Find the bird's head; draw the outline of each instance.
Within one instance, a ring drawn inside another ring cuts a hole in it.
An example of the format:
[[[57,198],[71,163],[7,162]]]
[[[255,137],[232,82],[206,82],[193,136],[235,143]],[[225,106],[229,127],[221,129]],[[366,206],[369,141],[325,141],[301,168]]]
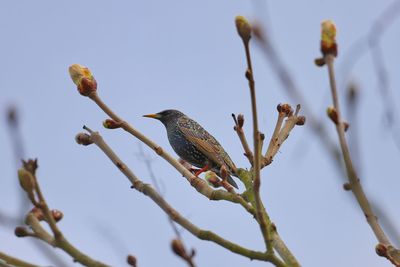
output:
[[[182,116],[184,116],[185,115],[181,112],[177,110],[168,109],[170,110],[166,110],[153,114],[142,115],[144,116],[142,117],[152,118],[160,120],[164,125],[166,125],[170,122],[176,121],[178,119]]]

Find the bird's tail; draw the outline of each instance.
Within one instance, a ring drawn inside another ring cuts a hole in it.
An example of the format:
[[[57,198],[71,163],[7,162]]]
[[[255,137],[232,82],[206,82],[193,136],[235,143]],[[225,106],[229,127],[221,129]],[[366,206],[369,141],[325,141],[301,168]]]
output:
[[[238,185],[236,183],[230,175],[228,175],[227,179],[228,183],[237,189],[238,189]]]

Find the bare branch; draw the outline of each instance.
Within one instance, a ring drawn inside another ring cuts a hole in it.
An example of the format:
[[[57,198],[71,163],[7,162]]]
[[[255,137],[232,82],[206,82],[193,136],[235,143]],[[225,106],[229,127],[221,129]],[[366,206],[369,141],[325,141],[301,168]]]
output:
[[[211,241],[237,254],[253,259],[272,262],[278,266],[284,266],[283,264],[276,256],[266,253],[250,250],[225,239],[210,231],[201,229],[185,218],[168,203],[164,199],[151,185],[143,183],[129,168],[115,153],[105,142],[98,132],[94,132],[88,128],[84,127],[90,134],[91,139],[107,156],[129,180],[131,183],[133,188],[147,196],[153,200],[172,220],[179,224],[199,239]]]
[[[18,232],[16,228],[16,233],[18,237],[31,236],[39,239],[47,243],[52,246],[60,248],[72,257],[76,261],[86,266],[97,267],[106,267],[107,265],[91,258],[74,247],[65,237],[57,225],[57,221],[62,218],[62,213],[55,210],[50,210],[42,193],[37,179],[35,173],[37,166],[37,160],[29,160],[24,162],[23,167],[18,171],[21,185],[28,195],[32,203],[35,207],[26,217],[25,222],[32,230],[32,232],[25,231],[23,234],[20,227]],[[52,235],[45,230],[40,223],[41,220],[45,221],[49,226],[52,232]]]
[[[2,252],[0,252],[0,266],[5,267],[16,267],[14,266],[23,267],[39,267],[39,265],[35,265],[17,258],[13,257]]]
[[[193,248],[191,249],[192,253],[188,253],[188,251],[185,245],[181,235],[177,227],[171,217],[167,216],[168,220],[168,221],[176,236],[176,239],[174,239],[171,246],[172,246],[174,252],[179,256],[191,267],[195,267],[195,265],[193,259],[195,254],[195,250]],[[151,161],[148,156],[144,152],[141,143],[139,143],[140,155],[146,166],[150,177],[157,191],[162,195],[161,192],[157,179],[155,176],[151,163]],[[178,251],[179,253],[176,252]]]
[[[258,120],[256,100],[255,86],[249,44],[251,36],[251,26],[244,17],[238,16],[235,21],[238,33],[242,40],[245,50],[247,65],[247,69],[245,75],[248,81],[250,91],[253,125],[254,158],[253,163],[253,170],[254,174],[253,187],[254,200],[256,211],[256,217],[262,233],[268,253],[273,251],[272,238],[270,233],[270,229],[271,222],[263,206],[260,194],[260,187],[261,181],[260,177],[261,161],[261,139],[258,127]]]
[[[337,54],[337,47],[335,38],[336,34],[336,28],[332,21],[324,21],[322,24],[321,51],[323,55],[323,59],[328,68],[329,80],[334,108],[335,118],[334,123],[335,123],[343,158],[345,165],[349,182],[350,188],[356,199],[379,243],[377,247],[377,252],[380,256],[384,256],[397,266],[400,266],[400,251],[393,247],[391,243],[379,224],[377,217],[372,210],[371,206],[367,197],[363,190],[357,173],[353,165],[345,134],[345,126],[342,120],[334,69],[334,60]]]

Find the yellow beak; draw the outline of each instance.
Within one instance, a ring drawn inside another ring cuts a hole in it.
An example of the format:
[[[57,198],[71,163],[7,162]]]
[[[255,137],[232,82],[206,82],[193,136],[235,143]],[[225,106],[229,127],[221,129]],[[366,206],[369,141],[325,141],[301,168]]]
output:
[[[158,114],[146,114],[148,115],[143,115],[143,117],[151,118],[155,119],[159,119],[162,117]]]

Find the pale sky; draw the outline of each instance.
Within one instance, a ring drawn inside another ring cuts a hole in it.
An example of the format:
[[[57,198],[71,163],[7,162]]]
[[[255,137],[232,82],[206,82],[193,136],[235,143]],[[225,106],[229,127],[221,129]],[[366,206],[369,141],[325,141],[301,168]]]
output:
[[[165,215],[151,200],[131,189],[127,180],[95,146],[84,147],[76,145],[74,138],[84,124],[100,132],[109,144],[144,182],[151,182],[145,165],[139,156],[139,142],[121,130],[105,130],[100,123],[107,117],[92,102],[79,95],[68,74],[68,66],[77,63],[88,66],[96,77],[100,96],[121,116],[173,155],[162,123],[141,117],[167,108],[178,109],[193,118],[217,138],[239,167],[249,167],[233,127],[231,113],[244,113],[246,118],[245,130],[251,138],[251,115],[249,91],[244,77],[245,65],[244,51],[234,25],[235,16],[244,15],[251,21],[257,20],[267,24],[273,42],[312,110],[324,124],[337,145],[336,129],[326,117],[325,108],[331,104],[326,68],[316,68],[312,61],[319,56],[320,21],[333,18],[338,28],[339,57],[336,64],[340,98],[344,107],[345,77],[353,79],[361,87],[357,125],[348,131],[358,143],[359,152],[352,150],[366,193],[382,208],[393,223],[398,226],[400,221],[398,189],[400,185],[397,168],[400,158],[388,126],[384,119],[384,107],[370,53],[365,53],[350,72],[343,65],[366,46],[365,42],[348,55],[347,50],[361,37],[367,34],[373,22],[392,1],[367,0],[345,1],[312,0],[308,1],[240,1],[236,0],[206,1],[29,1],[4,1],[0,6],[1,51],[0,80],[0,109],[3,114],[9,105],[16,105],[20,111],[22,132],[27,156],[39,158],[38,178],[50,207],[63,211],[64,217],[59,226],[69,240],[78,248],[94,258],[114,266],[125,266],[126,254],[137,256],[139,266],[186,266],[170,250],[169,244],[174,235]],[[376,241],[352,195],[341,188],[343,179],[321,143],[307,125],[294,129],[271,165],[263,170],[261,194],[265,205],[282,238],[303,266],[319,267],[390,266],[389,262],[375,254]],[[150,156],[157,178],[163,185],[166,200],[199,227],[211,230],[232,241],[255,250],[264,250],[263,242],[258,226],[252,218],[238,206],[222,202],[211,202],[198,193],[167,163],[145,146],[144,151]],[[277,104],[288,102],[294,106],[259,47],[253,41],[252,48],[261,131],[269,138],[275,125]],[[17,189],[16,168],[5,118],[1,116],[0,136],[2,177],[0,189],[0,212],[17,215],[20,199]],[[197,266],[271,266],[232,253],[212,243],[199,240],[186,231],[182,232],[185,243],[198,251],[195,260]],[[399,61],[400,21],[394,21],[381,37],[382,54],[389,79],[390,98],[398,104],[400,97]],[[15,238],[13,228],[0,225],[0,250],[43,266],[57,265],[37,251],[29,238]],[[69,267],[74,265],[64,252],[57,250]],[[393,236],[393,240],[399,246],[400,236]]]

